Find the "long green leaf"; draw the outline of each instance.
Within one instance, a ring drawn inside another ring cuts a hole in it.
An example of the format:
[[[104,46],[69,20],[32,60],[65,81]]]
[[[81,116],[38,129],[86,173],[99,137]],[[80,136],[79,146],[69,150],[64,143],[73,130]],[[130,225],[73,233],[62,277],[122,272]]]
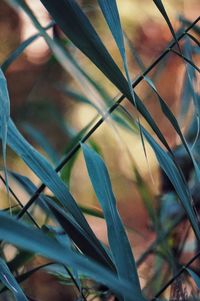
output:
[[[120,52],[123,62],[123,64],[131,95],[136,106],[136,104],[134,94],[132,87],[131,79],[129,73],[127,60],[125,48],[124,41],[123,33],[121,25],[120,18],[117,6],[116,0],[98,0],[99,5],[101,9],[107,23],[114,38]]]
[[[145,80],[155,93],[157,95],[162,111],[169,121],[173,127],[180,138],[188,154],[192,161],[195,168],[196,174],[198,179],[200,180],[200,171],[199,167],[185,138],[179,126],[178,122],[173,113],[160,95],[157,90],[154,84],[149,77],[144,77]]]
[[[200,232],[199,227],[196,220],[196,216],[191,204],[191,197],[190,192],[182,174],[180,170],[174,162],[168,153],[167,153],[163,150],[149,133],[143,128],[142,129],[144,135],[152,148],[153,149],[161,167],[169,179],[172,184],[174,188],[189,219],[198,240],[200,240]]]
[[[135,262],[129,242],[122,222],[116,206],[116,202],[115,197],[113,193],[111,184],[108,172],[106,167],[103,161],[100,156],[86,145],[85,144],[81,144],[89,176],[98,199],[102,207],[107,224],[108,234],[109,243],[115,264],[117,269],[118,275],[120,279],[126,279],[132,282],[132,291],[134,296],[143,300],[142,296],[136,267]]]
[[[21,288],[17,282],[15,278],[9,269],[5,261],[1,258],[0,259],[0,279],[5,286],[12,292],[15,297],[16,300],[19,301],[28,301],[28,300],[23,292]]]
[[[79,6],[74,0],[70,0],[66,1],[62,0],[56,2],[52,0],[41,0],[41,1],[47,9],[57,23],[63,31],[76,46],[78,48],[104,73],[108,79],[112,82],[122,91],[126,90],[128,85],[126,80],[120,70],[115,63],[105,47],[91,24],[88,19]]]
[[[131,298],[132,296],[132,291],[130,282],[119,280],[115,277],[117,276],[109,270],[89,259],[83,256],[79,255],[74,251],[72,251],[69,247],[65,245],[65,247],[61,244],[55,239],[47,236],[40,230],[29,227],[22,222],[18,221],[4,213],[0,212],[0,240],[4,240],[23,249],[40,254],[59,263],[66,265],[73,268],[98,282],[104,284],[110,288],[114,291],[118,293],[123,292],[124,296]],[[135,298],[136,301],[142,301],[141,299]]]
[[[68,189],[51,166],[46,159],[29,144],[19,132],[15,126],[11,119],[10,119],[8,123],[8,137],[7,141],[9,146],[16,152],[39,178],[54,194],[56,197],[62,204],[66,210],[70,212],[76,221],[81,225],[83,229],[87,234],[93,242],[101,251],[101,255],[109,267],[112,267],[112,263],[110,259],[105,250],[100,243],[89,226],[85,218]]]
[[[137,102],[137,108],[155,132],[158,137],[168,150],[170,152],[172,152],[167,142],[163,136],[149,112],[136,94],[134,94],[135,100],[134,101],[127,81],[120,70],[117,66],[101,41],[101,40],[94,29],[84,13],[74,0],[64,1],[65,0],[55,1],[42,0],[42,2],[63,31],[78,48],[87,56],[91,59],[91,60],[107,77],[130,101],[134,106]],[[72,70],[72,74],[76,74],[75,78],[77,78],[81,83],[83,80],[83,76],[80,76],[80,70],[77,66],[63,47],[51,39],[47,34],[29,8],[23,0],[9,0],[21,6],[30,18],[35,26],[41,33],[43,35],[49,46],[62,66],[66,69],[66,67]]]
[[[78,223],[75,221],[71,215],[65,212],[57,205],[56,204],[49,201],[47,201],[49,207],[58,223],[60,224],[66,233],[69,236],[82,252],[82,253],[96,261],[100,263],[105,264],[105,260],[101,262],[102,261],[98,259],[101,258],[101,254],[99,249],[91,240],[89,236],[85,234],[85,233]]]
[[[8,123],[10,116],[10,102],[9,95],[7,87],[7,82],[3,72],[0,67],[0,113],[1,129],[2,145],[3,161],[6,184],[6,188],[9,195],[8,179],[6,163],[6,149],[7,141],[8,127]]]
[[[162,0],[153,0],[155,4],[163,16],[171,32],[171,33],[175,40],[178,46],[179,46],[178,39],[177,41],[176,35],[175,33],[172,25],[166,11],[162,2]]]

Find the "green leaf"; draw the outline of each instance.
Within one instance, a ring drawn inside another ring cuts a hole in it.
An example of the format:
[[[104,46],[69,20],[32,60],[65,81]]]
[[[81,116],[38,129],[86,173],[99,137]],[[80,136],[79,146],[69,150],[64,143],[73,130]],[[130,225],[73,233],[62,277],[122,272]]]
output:
[[[62,0],[56,2],[52,0],[40,0],[63,31],[73,43],[79,49],[103,72],[108,79],[122,91],[126,91],[128,86],[127,82],[120,70],[111,57],[95,30],[82,10],[77,3],[73,0],[66,1]]]
[[[150,145],[154,151],[160,165],[160,166],[168,177],[174,188],[189,219],[198,240],[200,241],[200,232],[199,227],[197,223],[196,216],[194,210],[192,206],[192,201],[191,197],[190,192],[181,171],[172,159],[169,154],[164,151],[158,144],[150,134],[143,128],[142,129],[143,133]]]
[[[179,46],[178,39],[177,41],[176,35],[175,33],[172,25],[165,9],[161,0],[153,0],[155,4],[163,16],[170,30],[172,35],[178,46]]]
[[[190,275],[193,279],[196,284],[196,285],[198,288],[199,290],[200,288],[200,279],[199,275],[197,275],[194,271],[189,268],[186,268],[186,270]]]
[[[98,199],[100,203],[103,210],[107,225],[109,243],[113,257],[116,267],[118,273],[119,279],[126,279],[132,283],[132,292],[135,297],[139,299],[144,300],[142,296],[136,267],[130,244],[127,237],[125,230],[118,211],[116,206],[116,202],[115,197],[113,193],[110,178],[107,169],[103,161],[100,156],[86,145],[85,144],[81,144],[89,176]]]
[[[131,79],[129,73],[125,49],[123,33],[122,29],[118,10],[116,1],[114,0],[98,0],[98,2],[103,14],[108,25],[114,38],[120,52],[123,62],[123,64],[131,95],[135,103],[134,93],[132,87]]]
[[[52,202],[48,201],[47,202],[47,203],[54,216],[57,221],[62,227],[68,236],[72,239],[75,244],[82,252],[82,253],[103,265],[106,265],[105,260],[101,260],[101,251],[93,242],[90,238],[90,236],[86,235],[86,234],[81,227],[72,216],[68,213],[64,212],[59,206]]]
[[[5,286],[12,292],[15,297],[16,300],[19,301],[28,301],[28,300],[23,292],[21,288],[17,282],[15,278],[9,269],[5,261],[1,258],[0,259],[0,279]]]
[[[199,167],[185,138],[179,126],[178,122],[173,113],[165,102],[160,95],[157,90],[154,84],[149,77],[144,77],[145,80],[155,93],[157,95],[162,111],[169,121],[173,127],[180,138],[189,156],[193,163],[196,173],[198,179],[200,180],[200,171]]]
[[[137,102],[137,108],[155,132],[160,140],[171,153],[171,150],[167,142],[160,131],[149,112],[136,94],[134,94],[135,102],[134,100],[127,81],[120,70],[117,66],[108,52],[86,16],[76,2],[73,0],[66,1],[62,0],[56,2],[52,0],[42,0],[42,2],[63,31],[78,48],[87,56],[91,59],[91,60],[124,95],[134,106]],[[11,0],[16,4],[21,6],[32,21],[35,26],[41,33],[43,35],[49,46],[62,66],[74,74],[76,79],[80,82],[85,82],[83,78],[83,73],[74,62],[69,54],[64,48],[49,37],[29,8],[23,0]]]
[[[64,183],[59,177],[56,172],[44,157],[31,146],[18,131],[11,119],[10,118],[8,125],[8,137],[7,141],[9,146],[17,153],[46,186],[53,192],[56,197],[60,202],[65,209],[71,213],[74,218],[81,226],[85,232],[90,238],[97,246],[101,252],[101,255],[107,263],[108,267],[112,267],[112,263],[104,248],[102,246],[99,241],[94,234],[77,204]]]
[[[74,251],[72,251],[66,244],[65,247],[61,244],[55,239],[47,236],[40,230],[29,227],[23,223],[11,217],[4,213],[0,212],[0,240],[4,240],[23,249],[28,250],[32,252],[40,254],[59,263],[66,265],[73,268],[100,283],[104,284],[115,292],[123,292],[124,296],[131,298],[132,296],[132,290],[130,282],[123,280],[123,281],[116,278],[116,275],[109,270],[91,260],[86,257],[79,255]],[[135,298],[136,301],[142,301],[142,299]]]
[[[3,160],[4,170],[6,183],[6,187],[8,195],[9,195],[8,177],[7,173],[6,160],[6,150],[7,140],[8,128],[8,124],[10,116],[10,102],[9,95],[7,87],[7,82],[3,72],[0,67],[0,112],[1,130],[2,146]]]

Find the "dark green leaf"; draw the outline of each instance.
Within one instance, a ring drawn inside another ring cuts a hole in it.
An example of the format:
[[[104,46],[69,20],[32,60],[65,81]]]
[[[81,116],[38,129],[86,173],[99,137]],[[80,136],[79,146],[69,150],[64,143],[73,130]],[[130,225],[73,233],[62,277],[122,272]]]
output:
[[[19,221],[17,221],[13,218],[4,213],[0,212],[0,240],[4,240],[21,248],[33,252],[38,253],[55,261],[73,268],[79,271],[98,282],[104,284],[110,288],[117,293],[122,292],[128,298],[132,298],[132,290],[130,282],[123,280],[118,280],[115,274],[91,260],[83,256],[79,255],[68,247],[61,244],[55,239],[47,236],[40,230],[31,228]],[[135,298],[136,301],[142,301],[142,299]]]
[[[66,213],[54,203],[47,201],[48,205],[51,210],[57,221],[62,227],[66,233],[72,239],[75,244],[82,252],[82,253],[103,265],[106,265],[106,261],[101,259],[101,252],[99,249],[93,242],[90,238],[83,230],[80,226],[73,218],[70,214]]]
[[[132,291],[136,301],[137,298],[143,300],[142,296],[136,267],[130,244],[127,237],[125,230],[116,206],[116,202],[115,197],[113,193],[110,178],[107,169],[103,161],[100,156],[86,145],[85,144],[81,144],[89,176],[98,199],[102,207],[107,224],[108,234],[109,243],[118,274],[120,279],[126,279],[132,282]]]
[[[178,45],[179,45],[178,42],[177,38],[172,25],[165,9],[161,0],[153,0],[155,4],[163,16],[171,32],[171,33],[175,40],[177,44]]]
[[[101,251],[101,257],[108,261],[108,266],[113,266],[105,250],[100,243],[89,226],[85,218],[68,189],[51,166],[46,159],[29,144],[19,132],[12,121],[9,119],[8,128],[8,137],[7,141],[9,146],[17,153],[32,170],[50,190],[54,193],[56,197],[62,204],[66,210],[70,212],[75,219],[82,227],[85,232],[90,238],[99,248]]]
[[[192,161],[195,168],[196,173],[197,175],[197,177],[200,181],[200,170],[198,165],[186,140],[179,126],[178,122],[173,113],[165,102],[160,95],[157,90],[154,84],[149,77],[144,77],[145,80],[152,89],[156,94],[160,103],[160,104],[162,111],[169,121],[173,127],[180,138],[188,154]]]
[[[190,221],[194,231],[198,240],[200,240],[200,232],[193,207],[192,206],[192,201],[189,189],[180,170],[176,164],[174,162],[168,153],[167,153],[163,150],[149,133],[143,128],[142,129],[143,133],[149,143],[154,151],[157,158],[161,167],[169,179],[173,186]]]
[[[10,116],[10,101],[7,86],[7,82],[3,72],[2,71],[0,67],[0,115],[1,129],[2,147],[3,159],[4,169],[6,184],[6,188],[8,193],[9,193],[8,180],[7,170],[6,163],[6,150],[7,140],[8,128],[8,124]]]

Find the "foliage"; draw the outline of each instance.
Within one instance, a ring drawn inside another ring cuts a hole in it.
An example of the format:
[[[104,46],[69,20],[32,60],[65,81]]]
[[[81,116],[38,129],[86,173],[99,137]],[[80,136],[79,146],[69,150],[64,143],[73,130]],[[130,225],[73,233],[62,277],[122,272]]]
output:
[[[103,15],[121,56],[124,71],[119,68],[81,6],[74,0],[40,0],[54,20],[44,29],[24,0],[9,0],[10,5],[23,10],[34,24],[38,32],[20,45],[5,61],[1,66],[0,75],[0,135],[2,142],[3,170],[1,179],[7,189],[8,197],[11,201],[10,211],[0,212],[0,228],[1,250],[0,266],[1,294],[8,294],[7,289],[11,291],[16,300],[32,300],[19,285],[40,269],[52,274],[64,285],[74,286],[78,292],[77,300],[91,300],[97,297],[108,301],[113,295],[118,300],[132,301],[159,300],[160,296],[164,299],[166,289],[175,283],[177,288],[171,291],[171,298],[189,298],[184,292],[181,282],[176,280],[184,273],[185,283],[189,285],[191,277],[199,289],[199,268],[191,265],[199,256],[200,235],[199,224],[199,199],[198,195],[200,174],[199,165],[199,98],[198,84],[199,68],[196,63],[199,59],[199,18],[191,22],[181,17],[179,31],[175,31],[162,1],[153,1],[166,22],[172,36],[172,40],[150,66],[145,68],[141,58],[123,31],[116,0],[98,0],[96,3]],[[90,106],[99,114],[79,132],[71,130],[59,116],[55,118],[71,138],[61,160],[58,164],[59,155],[43,135],[28,124],[24,125],[25,130],[46,154],[48,159],[32,146],[20,133],[10,115],[10,104],[6,80],[6,72],[10,65],[22,55],[24,50],[40,36],[45,39],[54,57],[65,70],[70,73],[83,88],[84,95],[60,82],[55,88],[72,99]],[[148,185],[143,179],[133,161],[133,169],[137,186],[150,220],[155,239],[140,257],[136,260],[124,225],[119,213],[108,170],[102,157],[98,142],[92,139],[95,132],[108,119],[112,128],[120,127],[140,137],[148,164],[148,155],[146,150],[145,141],[151,146],[163,171],[159,206],[156,207]],[[155,86],[154,79],[160,71],[160,66],[165,69],[167,58],[171,52],[182,59],[185,69],[182,91],[180,115],[176,117]],[[82,151],[91,183],[103,212],[84,206],[79,206],[68,187],[72,170],[76,161],[77,153]],[[163,115],[168,120],[180,141],[179,146],[172,148],[148,109],[146,102],[140,98],[135,89],[144,80],[158,100]],[[105,76],[122,94],[114,102],[105,89],[75,60],[68,44],[79,49]],[[40,180],[42,184],[38,189],[27,176],[7,170],[7,147],[17,154]],[[85,217],[85,213],[105,219],[107,227],[109,246],[104,246],[92,230]],[[182,256],[192,228],[197,253],[190,261],[182,266]],[[138,267],[147,261],[150,254],[152,255],[153,267],[146,282],[145,287],[141,289]],[[131,83],[131,68],[127,62],[126,42],[143,72]],[[9,185],[12,177],[31,197],[25,207]],[[39,254],[52,261],[31,270],[25,270],[27,262]],[[40,208],[47,218],[41,227],[38,222],[30,207]],[[46,31],[50,28],[55,28],[55,24],[64,32],[65,38],[58,36],[52,38]],[[7,259],[5,246],[9,244],[13,245],[18,249],[12,261]],[[191,108],[193,113],[189,126],[182,132],[181,127]],[[124,98],[128,100],[131,106],[135,108],[135,118],[129,110],[122,105]],[[94,288],[87,284],[87,280],[92,280],[95,284]],[[184,163],[189,161],[190,170],[185,170]],[[58,165],[54,170],[50,161]],[[46,187],[51,191],[51,195],[44,191]],[[184,226],[184,231],[180,234],[179,229]],[[178,234],[178,240],[173,238]],[[193,290],[191,294],[195,292],[194,283]]]

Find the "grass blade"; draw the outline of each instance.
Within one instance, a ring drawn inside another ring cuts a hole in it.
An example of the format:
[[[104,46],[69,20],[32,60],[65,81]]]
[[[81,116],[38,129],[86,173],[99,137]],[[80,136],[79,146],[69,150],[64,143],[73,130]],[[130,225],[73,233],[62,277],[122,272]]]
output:
[[[12,148],[40,179],[54,194],[61,203],[64,208],[71,213],[75,220],[79,223],[90,238],[99,248],[101,251],[101,256],[106,260],[109,267],[112,267],[112,263],[110,259],[105,250],[100,243],[89,226],[85,218],[80,209],[77,205],[73,197],[70,193],[68,189],[51,166],[46,159],[29,144],[19,132],[12,121],[9,119],[8,130],[8,145]]]
[[[9,269],[5,261],[1,258],[0,259],[0,279],[5,286],[12,292],[15,297],[16,300],[19,301],[28,301],[28,300],[23,292],[21,288],[17,282],[15,278]]]
[[[85,234],[85,233],[81,227],[73,218],[70,214],[66,213],[54,203],[47,201],[47,203],[54,216],[57,221],[62,227],[66,233],[73,241],[78,248],[87,256],[91,258],[100,264],[104,265],[105,267],[106,263],[105,260],[102,260],[101,254],[99,249],[97,247],[91,240],[89,236]]]
[[[180,128],[177,120],[172,112],[168,106],[162,98],[158,92],[154,84],[149,77],[144,77],[145,80],[155,93],[157,96],[160,103],[160,108],[161,106],[162,111],[173,127],[180,138],[187,152],[193,163],[196,173],[198,179],[200,180],[200,171],[199,167],[185,138]]]
[[[78,254],[65,245],[65,247],[61,244],[55,239],[47,236],[40,230],[29,227],[23,223],[11,217],[4,213],[0,212],[0,240],[4,240],[23,249],[28,250],[35,253],[40,254],[50,259],[73,268],[100,283],[104,284],[111,289],[117,293],[122,292],[126,296],[130,298],[132,297],[132,291],[130,282],[124,281],[117,279],[115,274],[111,272],[107,269],[91,260]],[[136,298],[135,301],[143,301],[140,299]]]
[[[77,48],[78,48],[100,69],[105,75],[119,90],[124,91],[127,89],[128,84],[122,73],[111,57],[95,30],[82,10],[76,2],[77,1],[71,0],[67,1],[61,0],[55,3],[55,1],[51,0],[40,0],[63,31],[69,38]]]
[[[153,1],[163,16],[171,32],[172,36],[173,36],[175,41],[176,41],[178,48],[179,46],[179,45],[175,32],[168,16],[163,4],[161,0],[153,0]]]
[[[8,195],[8,199],[9,197],[9,192],[8,177],[6,163],[6,150],[7,140],[8,128],[8,124],[10,116],[10,102],[9,95],[7,87],[7,82],[3,72],[0,67],[0,113],[1,129],[2,147],[3,159],[4,171],[6,184],[6,188]]]
[[[98,199],[102,207],[106,221],[107,225],[108,233],[108,237],[111,250],[116,267],[118,273],[119,279],[126,279],[131,281],[133,289],[133,293],[136,298],[143,300],[142,296],[136,267],[135,262],[129,242],[122,222],[117,209],[115,197],[113,193],[111,184],[108,172],[106,167],[103,161],[100,156],[86,145],[85,144],[81,144],[89,176]]]
[[[142,129],[143,133],[150,145],[154,151],[160,165],[160,166],[166,174],[174,188],[189,219],[195,234],[198,240],[200,240],[200,232],[199,227],[197,223],[196,216],[193,208],[191,204],[191,196],[188,187],[180,170],[169,155],[163,150],[149,133],[143,128]]]

